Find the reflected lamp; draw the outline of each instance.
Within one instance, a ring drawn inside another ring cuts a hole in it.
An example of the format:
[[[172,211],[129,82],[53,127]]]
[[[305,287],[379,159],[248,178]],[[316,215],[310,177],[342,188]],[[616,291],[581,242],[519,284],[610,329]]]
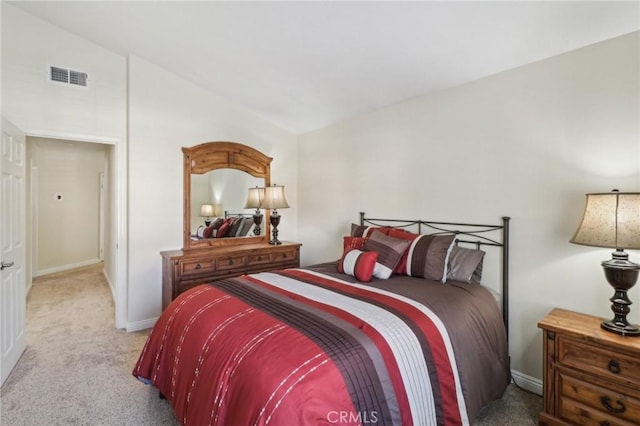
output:
[[[254,227],[253,234],[258,237],[261,233],[261,225],[263,216],[260,209],[262,202],[264,199],[264,188],[256,187],[254,188],[249,188],[248,191],[247,200],[244,207],[246,209],[255,208],[255,211],[253,215]]]
[[[208,227],[211,223],[211,217],[214,216],[214,206],[211,204],[202,204],[200,208],[200,216],[205,218],[204,222],[206,227]]]

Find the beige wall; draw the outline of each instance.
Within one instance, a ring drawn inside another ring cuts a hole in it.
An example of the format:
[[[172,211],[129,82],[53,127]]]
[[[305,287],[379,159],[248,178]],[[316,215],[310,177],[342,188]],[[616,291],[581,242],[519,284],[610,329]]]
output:
[[[36,226],[34,230],[37,237],[34,253],[38,262],[34,266],[34,276],[60,271],[99,262],[102,258],[100,235],[100,209],[102,208],[100,198],[100,173],[106,178],[104,192],[108,192],[107,160],[108,150],[106,145],[55,140],[42,138],[29,138],[30,149],[27,163],[37,170],[37,181],[31,183],[32,188],[36,194],[34,207]]]
[[[615,189],[640,191],[639,74],[639,33],[634,33],[457,87],[354,118],[300,137],[299,154],[299,236],[304,245],[303,262],[310,263],[338,258],[341,250],[341,238],[362,210],[376,217],[393,217],[497,223],[502,215],[512,216],[511,260],[510,347],[513,368],[526,376],[541,378],[541,336],[535,324],[555,306],[610,317],[609,300],[613,292],[604,279],[599,261],[610,258],[610,250],[578,246],[568,243],[581,217],[585,193]],[[630,297],[635,302],[630,320],[640,322],[640,288],[635,287]]]
[[[209,141],[237,141],[253,147],[274,158],[271,173],[272,182],[285,185],[291,209],[282,210],[281,240],[297,240],[297,137],[250,113],[246,110],[208,92],[140,58],[132,56],[129,60],[129,238],[129,322],[133,328],[151,325],[161,311],[161,262],[160,251],[182,248],[183,206],[183,172],[181,147],[194,145]]]

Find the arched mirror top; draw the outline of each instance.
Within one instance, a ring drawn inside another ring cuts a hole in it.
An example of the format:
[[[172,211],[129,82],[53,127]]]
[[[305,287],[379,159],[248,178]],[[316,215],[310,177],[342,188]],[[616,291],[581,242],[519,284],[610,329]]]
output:
[[[192,147],[183,147],[184,183],[184,211],[183,248],[188,249],[260,243],[269,241],[270,226],[269,221],[262,221],[261,231],[259,235],[240,236],[217,238],[204,238],[199,234],[202,230],[198,220],[199,212],[195,211],[201,203],[222,207],[218,209],[216,216],[225,216],[242,215],[248,218],[256,210],[250,209],[243,210],[249,187],[270,185],[270,166],[272,158],[253,148],[239,143],[220,141],[200,144]],[[235,205],[227,206],[218,200],[214,200],[218,195],[213,194],[214,190],[204,192],[210,193],[205,199],[199,200],[201,191],[194,187],[197,182],[201,182],[202,178],[194,179],[192,175],[208,175],[212,177],[208,181],[214,178],[214,171],[225,174],[224,180],[236,180],[235,184],[225,183],[228,192],[231,187],[235,193],[227,196],[235,200]],[[243,173],[224,171],[226,168],[243,172],[253,177],[246,180],[237,177]],[[241,198],[241,205],[237,204]]]

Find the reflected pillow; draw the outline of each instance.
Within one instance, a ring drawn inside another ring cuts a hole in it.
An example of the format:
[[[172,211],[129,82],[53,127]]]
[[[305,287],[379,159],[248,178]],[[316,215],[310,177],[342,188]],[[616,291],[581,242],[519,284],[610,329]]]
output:
[[[212,238],[213,236],[213,232],[215,228],[214,229],[213,225],[210,225],[203,230],[203,233],[202,238]]]
[[[483,262],[485,252],[477,249],[471,249],[459,247],[454,245],[449,256],[448,266],[447,280],[453,280],[463,282],[479,284],[481,279]]]
[[[377,252],[366,252],[356,249],[350,249],[345,251],[342,258],[338,264],[338,272],[353,276],[359,281],[364,282],[368,282],[371,280],[378,256]]]
[[[230,237],[234,237],[236,236],[238,231],[242,224],[243,218],[241,217],[232,217],[230,222],[231,224],[227,232],[226,236]]]
[[[227,219],[223,221],[222,225],[218,228],[216,233],[215,236],[217,238],[221,238],[226,237],[228,233],[231,226],[231,219]]]

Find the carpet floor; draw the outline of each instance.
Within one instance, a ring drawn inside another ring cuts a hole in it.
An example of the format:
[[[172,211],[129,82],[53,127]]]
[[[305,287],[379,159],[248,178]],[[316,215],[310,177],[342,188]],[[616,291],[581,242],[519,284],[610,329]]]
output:
[[[102,264],[67,272],[40,277],[34,280],[27,302],[27,348],[16,367],[0,390],[0,424],[16,426],[85,425],[153,426],[178,424],[171,408],[165,400],[159,399],[155,389],[136,380],[131,373],[149,331],[129,333],[114,327],[114,306],[109,287],[102,273]],[[541,408],[541,398],[510,385],[503,398],[487,406],[473,423],[474,426],[517,426],[536,425],[538,412]]]

